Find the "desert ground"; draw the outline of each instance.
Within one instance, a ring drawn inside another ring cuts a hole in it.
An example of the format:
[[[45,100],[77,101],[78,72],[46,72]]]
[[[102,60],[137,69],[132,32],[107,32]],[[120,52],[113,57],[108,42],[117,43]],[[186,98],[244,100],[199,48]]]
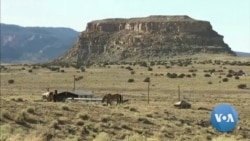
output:
[[[150,67],[145,67],[145,63],[134,62],[104,63],[94,64],[84,68],[76,68],[69,66],[55,66],[60,68],[55,70],[51,69],[52,66],[32,64],[1,64],[1,95],[0,136],[1,141],[95,141],[196,141],[204,141],[208,140],[219,141],[250,141],[250,135],[250,58],[246,58],[212,55],[199,55],[195,56],[178,57],[162,60],[149,60],[145,62]],[[46,92],[46,88],[50,88],[50,91],[58,90],[58,92],[63,91],[72,90],[74,85],[73,76],[79,77],[83,75],[83,79],[75,82],[75,86],[76,90],[83,90],[92,91],[95,97],[101,98],[108,93],[120,93],[128,102],[118,105],[114,102],[112,106],[108,106],[104,103],[86,102],[80,101],[74,102],[70,101],[62,102],[49,102],[42,100],[42,93]],[[211,110],[220,103],[227,103],[235,107],[239,115],[239,121],[237,126],[232,132],[226,133],[219,132],[209,124],[202,124],[201,121],[209,121]],[[180,88],[180,98],[192,104],[191,109],[182,109],[176,108],[173,104],[179,100],[178,95],[178,85]],[[244,72],[244,75],[236,77],[227,73],[232,72]],[[148,101],[148,82],[143,81],[148,77],[150,78],[149,89],[149,104]],[[174,77],[173,73],[176,73],[178,78],[169,78]],[[185,74],[179,78],[180,74]],[[203,108],[207,110],[198,110]]]

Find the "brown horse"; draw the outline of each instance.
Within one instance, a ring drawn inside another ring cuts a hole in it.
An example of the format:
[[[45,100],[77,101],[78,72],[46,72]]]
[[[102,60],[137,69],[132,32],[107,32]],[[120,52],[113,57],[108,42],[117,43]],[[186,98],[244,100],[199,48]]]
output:
[[[50,102],[54,101],[54,93],[52,92],[50,92],[47,98],[47,101],[51,101]]]
[[[110,104],[111,106],[112,101],[117,101],[117,104],[115,105],[120,104],[123,102],[123,98],[121,94],[107,94],[103,97],[102,102],[103,103],[105,101],[107,101],[107,105]]]

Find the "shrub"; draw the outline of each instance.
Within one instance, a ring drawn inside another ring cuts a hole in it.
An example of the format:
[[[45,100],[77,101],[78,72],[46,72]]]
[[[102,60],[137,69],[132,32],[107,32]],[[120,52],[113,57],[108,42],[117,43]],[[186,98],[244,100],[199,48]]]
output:
[[[238,87],[240,89],[246,89],[247,87],[247,85],[245,84],[239,84]]]
[[[28,71],[29,73],[33,73],[31,72],[34,70],[30,69]]]
[[[214,138],[213,137],[213,141],[232,141],[241,140],[239,139],[235,139],[235,138],[231,136],[231,137],[224,135],[220,135],[218,136]],[[200,138],[199,140],[201,140]]]
[[[175,73],[167,73],[167,76],[170,78],[177,78],[178,75]]]
[[[239,76],[235,76],[235,79],[238,79],[236,80],[240,79]]]
[[[129,66],[124,69],[126,69],[132,71],[133,71],[133,68]]]
[[[12,79],[8,80],[9,85],[10,84],[13,84],[15,82],[13,81],[15,80]]]
[[[109,65],[109,62],[104,62],[103,66],[105,66]]]
[[[59,124],[57,120],[53,120],[50,124],[49,127],[57,129],[59,128]]]
[[[196,73],[192,73],[192,76],[195,77],[196,75]]]
[[[214,69],[210,69],[212,70],[208,70],[208,72],[213,73],[217,70]]]
[[[17,124],[25,124],[26,117],[26,113],[25,112],[21,112],[17,114],[15,118],[16,119],[14,119]]]
[[[185,76],[185,74],[181,74],[177,77],[180,78],[184,78]]]
[[[140,117],[139,116],[138,121],[143,123],[146,124],[154,124],[154,123],[148,120],[148,119],[144,117]]]
[[[121,123],[121,128],[123,128],[127,130],[134,130],[130,127],[132,126],[127,125],[129,124],[124,123],[122,125]]]
[[[89,119],[89,115],[85,113],[81,113],[78,115],[78,119],[79,118],[83,120],[88,120]]]
[[[30,107],[29,108],[28,107],[26,111],[29,113],[34,114],[35,112],[34,108]]]
[[[165,66],[167,69],[172,67],[169,66]]]
[[[63,73],[66,71],[62,70],[60,71]]]
[[[149,67],[148,66],[148,71],[153,71],[153,68]]]
[[[94,140],[97,141],[111,141],[111,137],[106,133],[104,132],[102,132],[98,134]]]
[[[23,99],[19,97],[16,101],[19,102],[23,102]]]
[[[146,62],[142,62],[141,61],[140,66],[145,67],[147,67],[148,66]]]
[[[179,63],[178,66],[182,67],[183,65],[183,63]]]
[[[129,72],[133,75],[134,73],[135,75],[135,71],[134,71]]]
[[[49,69],[52,71],[59,71],[61,69],[58,67],[50,67]]]
[[[222,81],[224,82],[228,82],[229,79],[227,78],[223,78]]]
[[[150,66],[154,66],[155,64],[155,62],[150,62]]]
[[[69,108],[69,107],[65,105],[64,105],[60,108],[63,110],[67,110],[68,112]]]
[[[127,135],[125,139],[129,141],[145,141],[148,139],[146,137],[138,134],[135,134],[131,135]]]
[[[129,84],[130,83],[134,82],[134,79],[128,79]]]
[[[57,120],[58,124],[64,124],[70,121],[69,120],[67,117],[59,117]]]
[[[244,74],[244,71],[243,70],[239,70],[238,73]]]
[[[211,77],[211,75],[209,74],[205,74],[204,77]]]
[[[203,72],[208,72],[208,70],[204,70]]]
[[[77,120],[76,122],[76,126],[77,125],[81,126],[85,124],[84,123],[82,120]]]
[[[48,68],[48,65],[46,64],[41,64],[41,67],[44,68]]]
[[[4,110],[1,111],[1,115],[0,119],[7,118],[5,119],[11,119],[10,113],[8,111]],[[0,120],[0,121],[1,121],[2,120]]]
[[[191,69],[189,70],[187,71],[189,72],[197,72],[197,69]]]
[[[137,109],[132,107],[131,106],[130,111],[137,112]]]
[[[150,77],[148,77],[144,79],[144,82],[150,82]]]
[[[85,72],[86,71],[84,67],[79,68],[81,69],[81,72]]]
[[[228,75],[226,76],[231,78],[232,76],[232,74],[226,74]]]
[[[107,122],[111,120],[110,116],[108,115],[103,115],[101,118],[101,122]]]

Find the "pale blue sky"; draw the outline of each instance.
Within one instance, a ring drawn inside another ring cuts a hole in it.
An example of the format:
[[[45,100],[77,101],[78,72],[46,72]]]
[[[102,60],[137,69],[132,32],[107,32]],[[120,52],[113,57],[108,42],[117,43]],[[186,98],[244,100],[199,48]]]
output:
[[[210,21],[214,29],[220,34],[224,36],[224,40],[233,50],[238,51],[250,52],[250,0],[176,0],[1,0],[1,23],[16,24],[23,26],[69,27],[79,31],[84,31],[87,23],[93,20],[108,18],[119,18],[142,17],[152,15],[187,15],[195,19]]]

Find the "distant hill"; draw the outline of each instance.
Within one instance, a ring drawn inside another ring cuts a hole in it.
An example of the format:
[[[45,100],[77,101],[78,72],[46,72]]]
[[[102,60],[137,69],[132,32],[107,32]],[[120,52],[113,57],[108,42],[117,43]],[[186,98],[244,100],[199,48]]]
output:
[[[1,62],[9,62],[7,63],[16,62],[41,62],[49,60],[56,58],[70,48],[71,48],[76,41],[79,33],[73,29],[67,28],[62,28],[40,27],[22,27],[17,25],[3,24],[1,22]]]
[[[240,52],[235,51],[236,55],[240,57],[250,57],[250,53]]]

